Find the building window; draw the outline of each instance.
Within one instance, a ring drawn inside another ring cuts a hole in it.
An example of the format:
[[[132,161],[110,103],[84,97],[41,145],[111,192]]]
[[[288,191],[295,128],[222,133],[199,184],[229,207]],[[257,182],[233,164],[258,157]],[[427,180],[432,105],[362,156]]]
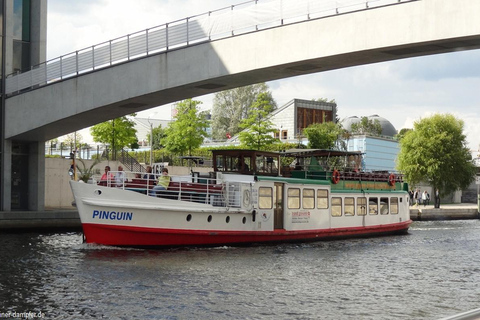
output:
[[[288,131],[286,130],[282,130],[281,134],[282,132],[282,139],[286,140],[288,137]]]
[[[280,131],[275,131],[274,134],[274,138],[276,139],[280,139]]]

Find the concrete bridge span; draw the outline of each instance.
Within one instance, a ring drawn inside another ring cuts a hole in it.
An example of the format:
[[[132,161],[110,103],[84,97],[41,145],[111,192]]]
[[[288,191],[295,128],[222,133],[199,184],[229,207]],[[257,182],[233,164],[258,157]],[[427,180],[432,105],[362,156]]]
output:
[[[364,9],[349,13],[329,16],[202,43],[122,63],[114,66],[83,74],[25,92],[9,96],[6,101],[5,114],[5,137],[10,140],[27,141],[43,141],[117,117],[188,98],[255,83],[365,64],[425,55],[480,48],[480,0],[413,0],[376,8]]]

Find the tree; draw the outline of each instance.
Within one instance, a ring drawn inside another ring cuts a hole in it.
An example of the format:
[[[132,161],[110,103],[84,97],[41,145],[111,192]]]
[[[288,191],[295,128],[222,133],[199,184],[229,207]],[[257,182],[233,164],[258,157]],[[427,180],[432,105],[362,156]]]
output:
[[[239,135],[240,140],[242,145],[247,146],[245,147],[260,150],[268,150],[266,149],[277,141],[272,134],[276,131],[272,122],[268,118],[269,114],[274,110],[275,106],[272,105],[269,94],[264,92],[259,94],[256,100],[250,108],[248,118],[242,120],[240,124],[240,128],[244,129]]]
[[[343,131],[344,131],[340,125],[333,122],[326,122],[324,123],[319,123],[313,124],[304,129],[303,133],[304,133],[308,140],[308,147],[318,149],[334,149],[336,142],[341,135]]]
[[[225,140],[228,133],[231,137],[241,131],[240,124],[241,120],[248,117],[248,110],[258,97],[259,93],[265,93],[270,104],[276,110],[276,104],[271,94],[268,90],[268,86],[264,83],[257,84],[246,86],[220,92],[215,94],[212,109],[212,135],[214,139],[221,140]]]
[[[368,117],[362,117],[360,121],[360,122],[352,124],[351,129],[351,133],[354,134],[365,134],[374,136],[378,136],[381,135],[382,129],[382,127],[379,120],[377,119],[373,120],[369,120]]]
[[[402,128],[395,137],[398,141],[401,141],[406,134],[410,131],[412,131],[412,129],[408,128]]]
[[[160,126],[156,127],[152,129],[153,139],[152,149],[154,150],[158,150],[164,147],[163,146],[161,143],[162,139],[164,139],[166,136],[166,129],[162,128],[161,124]],[[147,134],[147,139],[150,145],[150,138],[151,140],[150,133]]]
[[[94,141],[100,143],[109,144],[113,150],[119,150],[125,147],[129,147],[133,149],[138,148],[138,139],[136,135],[136,130],[134,127],[135,123],[127,118],[127,115],[122,117],[118,118],[95,125],[90,128],[90,132]],[[135,117],[135,114],[130,115]]]
[[[438,188],[441,195],[448,194],[457,190],[463,190],[473,181],[476,170],[469,150],[466,146],[466,137],[463,133],[464,125],[463,121],[455,118],[453,115],[447,114],[445,115],[437,114],[431,117],[423,119],[414,123],[414,129],[407,132],[400,141],[401,149],[398,158],[397,168],[402,172],[409,183],[414,185],[422,181],[429,183],[434,190]]]
[[[203,102],[189,99],[176,103],[177,113],[172,121],[165,130],[165,136],[161,141],[167,150],[173,153],[183,154],[188,150],[188,155],[192,155],[192,150],[197,148],[202,144],[204,139],[207,135],[206,130],[208,123],[205,112],[200,112],[198,105],[199,106]]]

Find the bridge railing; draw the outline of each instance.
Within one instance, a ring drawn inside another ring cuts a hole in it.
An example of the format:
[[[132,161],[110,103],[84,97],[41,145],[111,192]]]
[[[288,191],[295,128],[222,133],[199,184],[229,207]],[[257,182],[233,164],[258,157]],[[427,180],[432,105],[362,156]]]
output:
[[[6,94],[10,95],[26,91],[108,67],[140,58],[202,43],[289,24],[388,5],[419,0],[353,0],[333,1],[311,0],[253,0],[236,5],[175,21],[134,33],[67,54],[32,67],[29,71],[10,74],[6,79]]]

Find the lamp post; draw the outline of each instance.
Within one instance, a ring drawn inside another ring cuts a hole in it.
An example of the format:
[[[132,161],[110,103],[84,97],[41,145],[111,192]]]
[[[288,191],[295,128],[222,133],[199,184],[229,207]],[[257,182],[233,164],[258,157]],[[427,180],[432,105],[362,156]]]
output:
[[[156,112],[152,113],[154,114],[149,115],[149,118],[148,116],[147,120],[150,125],[150,165],[152,165],[153,161],[153,124],[154,123],[150,122],[150,117],[158,113]]]

